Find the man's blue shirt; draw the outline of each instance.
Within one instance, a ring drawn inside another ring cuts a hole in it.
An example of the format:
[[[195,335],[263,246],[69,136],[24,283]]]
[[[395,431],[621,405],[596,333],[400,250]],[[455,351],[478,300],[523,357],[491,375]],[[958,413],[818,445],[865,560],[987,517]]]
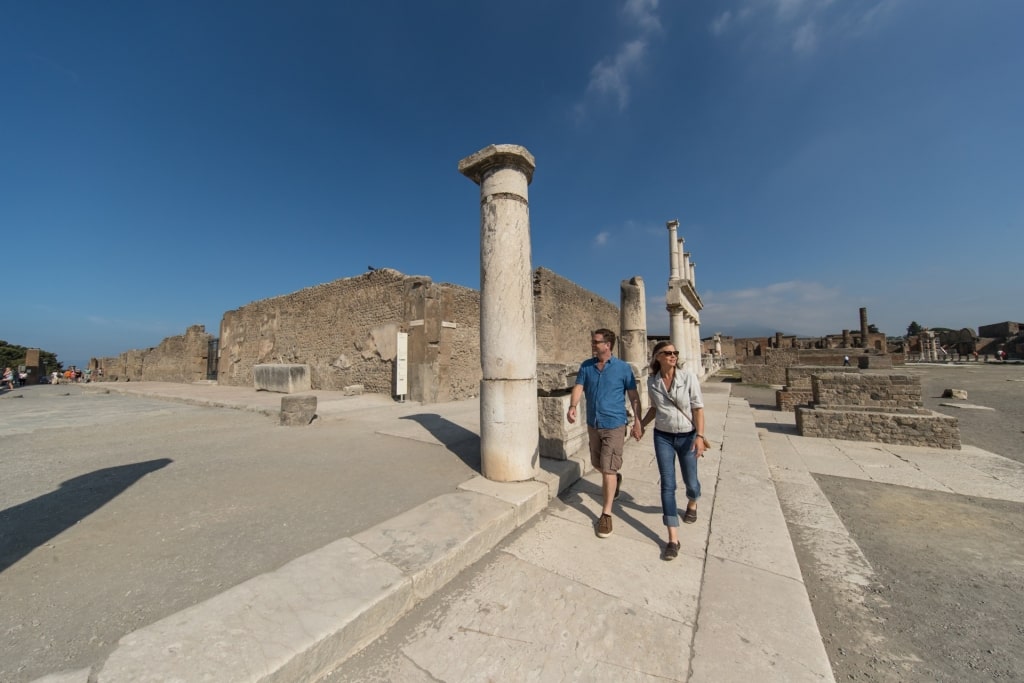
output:
[[[627,414],[625,404],[625,391],[636,390],[636,381],[630,365],[613,356],[606,361],[603,371],[599,371],[597,367],[598,362],[597,358],[588,359],[581,364],[575,383],[583,386],[586,402],[587,426],[603,429],[610,429],[622,427],[627,423]]]

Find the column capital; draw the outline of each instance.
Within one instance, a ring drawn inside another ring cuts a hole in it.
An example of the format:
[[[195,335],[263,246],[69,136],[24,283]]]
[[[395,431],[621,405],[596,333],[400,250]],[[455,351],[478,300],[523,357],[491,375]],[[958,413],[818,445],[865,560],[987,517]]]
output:
[[[667,229],[671,231],[678,229],[679,225],[679,221],[675,219],[672,220],[668,221],[667,220],[666,225]]]
[[[535,169],[535,160],[532,154],[523,146],[511,144],[495,144],[486,147],[460,161],[458,167],[459,172],[480,185],[487,172],[493,169],[511,167],[521,171],[526,177],[528,185],[532,180],[532,176]]]

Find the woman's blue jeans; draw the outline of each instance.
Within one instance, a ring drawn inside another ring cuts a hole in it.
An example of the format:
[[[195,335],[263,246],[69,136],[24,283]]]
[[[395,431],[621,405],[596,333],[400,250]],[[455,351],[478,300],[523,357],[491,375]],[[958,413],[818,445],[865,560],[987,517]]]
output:
[[[655,453],[661,479],[661,494],[664,524],[669,527],[679,527],[679,518],[676,497],[676,473],[675,462],[678,458],[688,500],[697,500],[700,496],[700,486],[697,469],[697,458],[695,448],[695,440],[696,432],[674,434],[654,429]]]

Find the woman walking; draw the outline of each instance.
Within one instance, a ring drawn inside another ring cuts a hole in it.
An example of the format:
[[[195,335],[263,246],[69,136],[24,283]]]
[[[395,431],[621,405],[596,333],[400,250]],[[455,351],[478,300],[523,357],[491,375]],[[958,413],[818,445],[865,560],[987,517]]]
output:
[[[683,518],[686,523],[697,522],[697,501],[700,496],[700,483],[698,477],[697,459],[703,456],[707,443],[703,433],[704,427],[703,401],[699,382],[694,372],[678,367],[678,352],[669,340],[656,343],[650,367],[651,373],[648,379],[648,393],[651,405],[640,424],[644,428],[653,420],[655,424],[654,437],[655,453],[660,475],[663,522],[667,528],[668,538],[663,557],[667,562],[678,557],[680,545],[678,537],[679,515],[676,499],[676,473],[675,462],[678,457],[688,503]]]

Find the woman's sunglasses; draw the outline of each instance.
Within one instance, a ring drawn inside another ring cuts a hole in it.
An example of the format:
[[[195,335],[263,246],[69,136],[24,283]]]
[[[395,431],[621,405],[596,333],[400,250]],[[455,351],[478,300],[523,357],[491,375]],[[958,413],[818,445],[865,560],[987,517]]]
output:
[[[661,355],[672,356],[678,356],[680,352],[676,351],[662,351],[658,353]]]

